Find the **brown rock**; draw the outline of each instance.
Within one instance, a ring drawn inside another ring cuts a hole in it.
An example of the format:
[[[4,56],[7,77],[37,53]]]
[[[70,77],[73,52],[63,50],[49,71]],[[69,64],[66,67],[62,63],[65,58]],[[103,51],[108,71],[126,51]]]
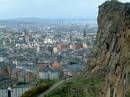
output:
[[[130,63],[130,3],[123,3],[116,1],[106,1],[106,2],[102,4],[99,8],[98,23],[99,29],[98,27],[97,38],[97,43],[93,52],[93,56],[89,57],[89,61],[88,62],[90,68],[88,68],[86,76],[87,75],[92,76],[96,74],[98,76],[99,76],[105,80],[105,83],[102,88],[102,92],[100,96],[99,97],[130,97],[129,93],[128,92],[130,89],[127,87],[130,87],[130,71],[129,67]]]

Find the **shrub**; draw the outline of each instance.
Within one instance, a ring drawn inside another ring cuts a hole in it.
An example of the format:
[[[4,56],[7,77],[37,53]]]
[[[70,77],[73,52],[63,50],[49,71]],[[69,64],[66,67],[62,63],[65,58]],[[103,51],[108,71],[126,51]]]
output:
[[[44,84],[46,83],[42,84],[29,90],[24,93],[21,97],[34,97],[40,94],[48,89],[49,89],[49,88],[52,84],[53,83]]]
[[[27,82],[18,82],[17,85],[26,85],[30,83]]]

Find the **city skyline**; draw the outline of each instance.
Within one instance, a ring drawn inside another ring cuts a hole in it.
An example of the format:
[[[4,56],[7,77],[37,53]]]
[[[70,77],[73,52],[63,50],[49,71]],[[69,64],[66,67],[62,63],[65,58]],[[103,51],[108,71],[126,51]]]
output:
[[[106,0],[95,1],[93,0],[90,1],[86,0],[0,0],[0,10],[1,14],[0,15],[0,19],[7,19],[24,18],[40,18],[57,19],[95,19],[97,18],[98,10],[98,6]],[[129,1],[127,0],[119,0],[123,2]]]

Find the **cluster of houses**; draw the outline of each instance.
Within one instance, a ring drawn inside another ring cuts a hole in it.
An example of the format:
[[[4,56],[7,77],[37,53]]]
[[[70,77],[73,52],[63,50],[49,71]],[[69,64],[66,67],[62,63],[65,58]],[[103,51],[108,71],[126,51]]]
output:
[[[62,66],[62,65],[59,64],[61,63],[56,62],[52,64],[43,63],[45,64],[36,64],[38,65],[33,64],[29,65],[31,64],[26,65],[28,64],[24,65],[26,66],[21,65],[20,67],[20,65],[16,65],[16,68],[19,69],[23,69],[23,71],[29,72],[35,75],[36,75],[37,79],[50,79],[48,80],[55,79],[59,79],[63,77],[69,77],[79,73],[83,70],[83,65],[75,64],[70,65],[68,64]]]
[[[61,79],[65,77],[68,78],[66,77],[71,77],[75,75],[80,73],[83,69],[83,65],[75,64],[67,64],[62,66],[62,65],[59,64],[61,63],[56,62],[52,64],[46,64],[48,63],[40,64],[35,64],[31,63],[27,64],[22,64],[20,65],[16,62],[12,62],[15,64],[9,65],[5,65],[4,62],[0,62],[0,79],[5,78],[9,78],[18,82],[25,81],[23,82],[28,82],[32,81],[36,79],[45,79],[50,80],[57,79]]]
[[[83,71],[84,65],[84,60],[86,60],[86,57],[90,51],[90,50],[95,42],[96,33],[92,34],[93,33],[87,33],[85,30],[83,33],[82,29],[75,31],[67,30],[66,25],[62,25],[63,29],[62,30],[60,25],[58,25],[49,27],[47,26],[29,26],[25,25],[27,26],[22,26],[12,27],[14,26],[7,27],[0,29],[0,80],[3,79],[8,79],[14,80],[20,82],[22,81],[29,82],[36,79],[46,79],[50,80],[55,79],[60,79],[64,77],[70,77],[74,76],[78,74]],[[71,28],[72,25],[67,25]],[[74,26],[73,28],[78,27],[73,25]],[[71,63],[70,65],[70,61],[72,61]],[[91,29],[95,29],[95,26],[94,28]]]

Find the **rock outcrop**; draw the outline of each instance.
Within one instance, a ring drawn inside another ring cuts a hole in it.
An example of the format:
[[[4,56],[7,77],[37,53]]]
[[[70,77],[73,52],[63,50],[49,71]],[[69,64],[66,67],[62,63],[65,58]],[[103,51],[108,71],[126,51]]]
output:
[[[86,76],[90,75],[91,76],[95,76],[98,78],[102,78],[104,81],[104,85],[103,83],[102,90],[100,96],[101,97],[130,97],[130,3],[123,3],[116,1],[107,1],[100,6],[99,7],[98,23],[97,42],[95,48],[94,48],[92,53],[87,61],[89,67],[87,71]]]

